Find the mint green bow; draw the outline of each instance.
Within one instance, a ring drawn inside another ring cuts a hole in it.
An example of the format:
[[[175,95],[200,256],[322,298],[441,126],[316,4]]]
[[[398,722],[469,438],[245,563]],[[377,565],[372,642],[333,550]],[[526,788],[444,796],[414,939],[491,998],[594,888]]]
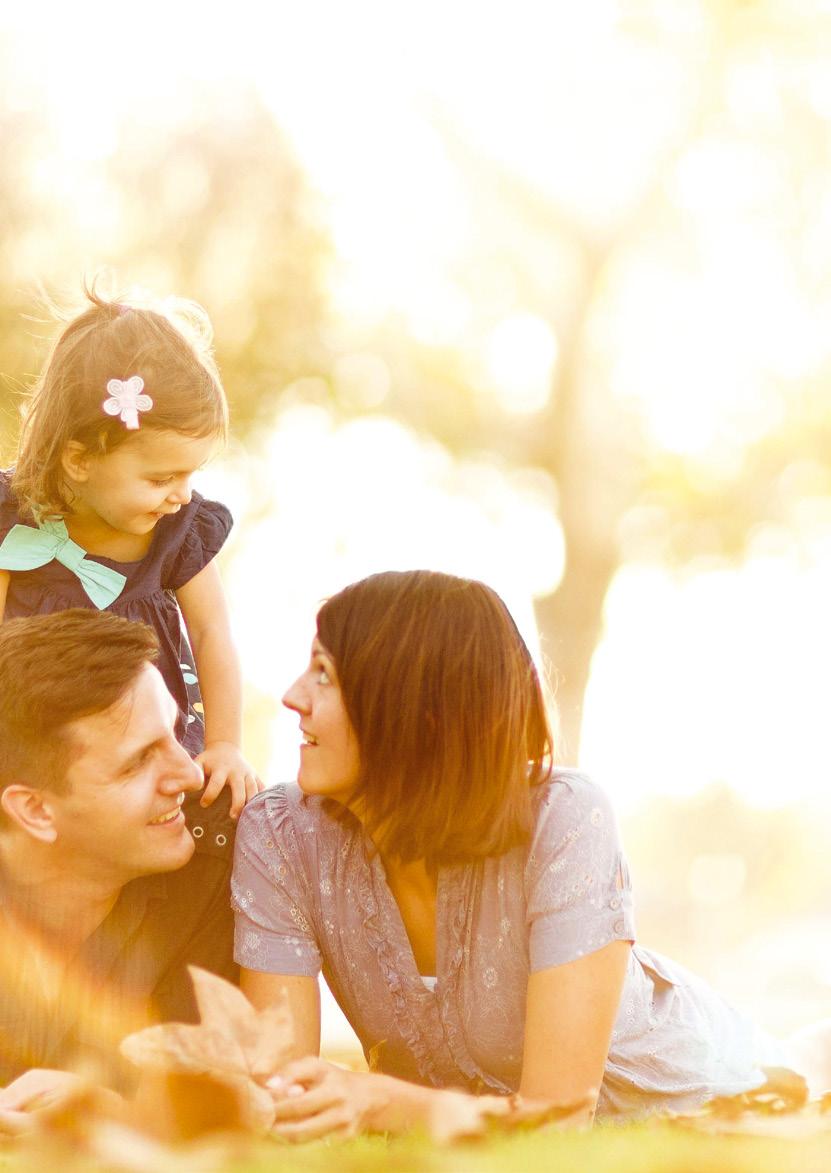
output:
[[[114,570],[88,559],[84,550],[69,538],[66,526],[62,519],[56,518],[42,522],[40,529],[18,523],[9,531],[0,546],[0,569],[15,571],[36,569],[55,559],[78,577],[85,592],[97,608],[103,609],[120,596],[127,581],[125,576]]]

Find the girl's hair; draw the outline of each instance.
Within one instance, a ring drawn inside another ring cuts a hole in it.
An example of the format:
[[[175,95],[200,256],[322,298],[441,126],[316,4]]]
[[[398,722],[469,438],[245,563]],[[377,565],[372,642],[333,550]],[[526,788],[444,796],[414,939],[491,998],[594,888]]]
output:
[[[503,601],[483,583],[428,571],[378,573],[348,587],[324,603],[317,617],[318,637],[334,661],[345,707],[358,741],[360,766],[356,797],[366,829],[383,851],[403,861],[423,859],[431,866],[469,861],[503,853],[528,840],[532,824],[532,787],[546,779],[552,764],[552,740],[541,684],[530,653]]]
[[[189,436],[226,438],[228,422],[227,402],[212,352],[212,330],[206,314],[197,304],[179,299],[164,303],[164,311],[104,298],[96,293],[94,285],[84,290],[90,306],[63,326],[41,377],[34,389],[24,421],[12,486],[22,511],[39,518],[71,512],[72,500],[64,481],[61,458],[69,441],[80,442],[88,452],[106,456],[133,434],[118,417],[107,416],[101,405],[108,397],[107,381],[139,375],[144,381],[144,392],[153,399],[152,409],[140,415],[140,429],[174,430]]]

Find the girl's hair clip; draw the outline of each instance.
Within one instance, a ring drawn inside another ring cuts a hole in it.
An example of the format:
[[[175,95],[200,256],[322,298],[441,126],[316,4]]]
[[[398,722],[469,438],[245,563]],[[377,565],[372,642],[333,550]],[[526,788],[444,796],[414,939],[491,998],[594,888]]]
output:
[[[153,402],[150,396],[143,394],[144,382],[140,376],[134,375],[126,380],[110,379],[106,385],[111,397],[103,401],[102,406],[104,412],[111,416],[119,416],[127,429],[134,430],[139,428],[139,412],[146,412],[152,408]]]

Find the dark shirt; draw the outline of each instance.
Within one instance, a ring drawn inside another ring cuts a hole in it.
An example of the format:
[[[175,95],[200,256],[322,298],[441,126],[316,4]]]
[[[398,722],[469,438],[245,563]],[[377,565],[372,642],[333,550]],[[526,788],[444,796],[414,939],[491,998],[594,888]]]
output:
[[[210,808],[200,809],[197,795],[189,796],[185,811],[197,846],[191,860],[178,871],[138,878],[124,886],[111,912],[72,959],[63,958],[26,915],[25,908],[11,904],[5,879],[1,876],[0,955],[0,1085],[34,1066],[82,1071],[121,1090],[129,1090],[133,1072],[118,1055],[118,1043],[129,1032],[159,1021],[196,1021],[198,1017],[186,966],[195,964],[236,982],[238,971],[232,959],[233,921],[228,894],[235,828],[227,813],[231,792],[225,791]]]
[[[189,646],[175,592],[197,575],[218,553],[230,532],[233,518],[225,506],[194,493],[191,501],[176,513],[163,517],[154,528],[151,545],[142,560],[127,563],[96,555],[87,557],[122,574],[127,580],[120,596],[105,609],[128,619],[147,623],[156,630],[160,647],[157,665],[178,707],[177,737],[193,757],[204,749],[204,731],[201,699],[192,651]],[[33,570],[11,572],[5,607],[5,619],[51,613],[71,608],[94,606],[76,575],[55,559]],[[10,486],[11,470],[0,470],[0,543],[16,524],[35,526],[31,518],[21,516]],[[0,568],[4,558],[0,550]]]

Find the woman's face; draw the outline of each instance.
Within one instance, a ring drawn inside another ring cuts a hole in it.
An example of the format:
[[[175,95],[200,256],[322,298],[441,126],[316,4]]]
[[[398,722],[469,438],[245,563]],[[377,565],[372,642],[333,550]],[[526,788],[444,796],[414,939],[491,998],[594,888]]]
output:
[[[357,739],[346,711],[332,659],[317,637],[313,641],[308,667],[283,696],[284,705],[299,715],[303,738],[297,781],[304,793],[325,796],[347,805],[358,781],[360,759]]]

